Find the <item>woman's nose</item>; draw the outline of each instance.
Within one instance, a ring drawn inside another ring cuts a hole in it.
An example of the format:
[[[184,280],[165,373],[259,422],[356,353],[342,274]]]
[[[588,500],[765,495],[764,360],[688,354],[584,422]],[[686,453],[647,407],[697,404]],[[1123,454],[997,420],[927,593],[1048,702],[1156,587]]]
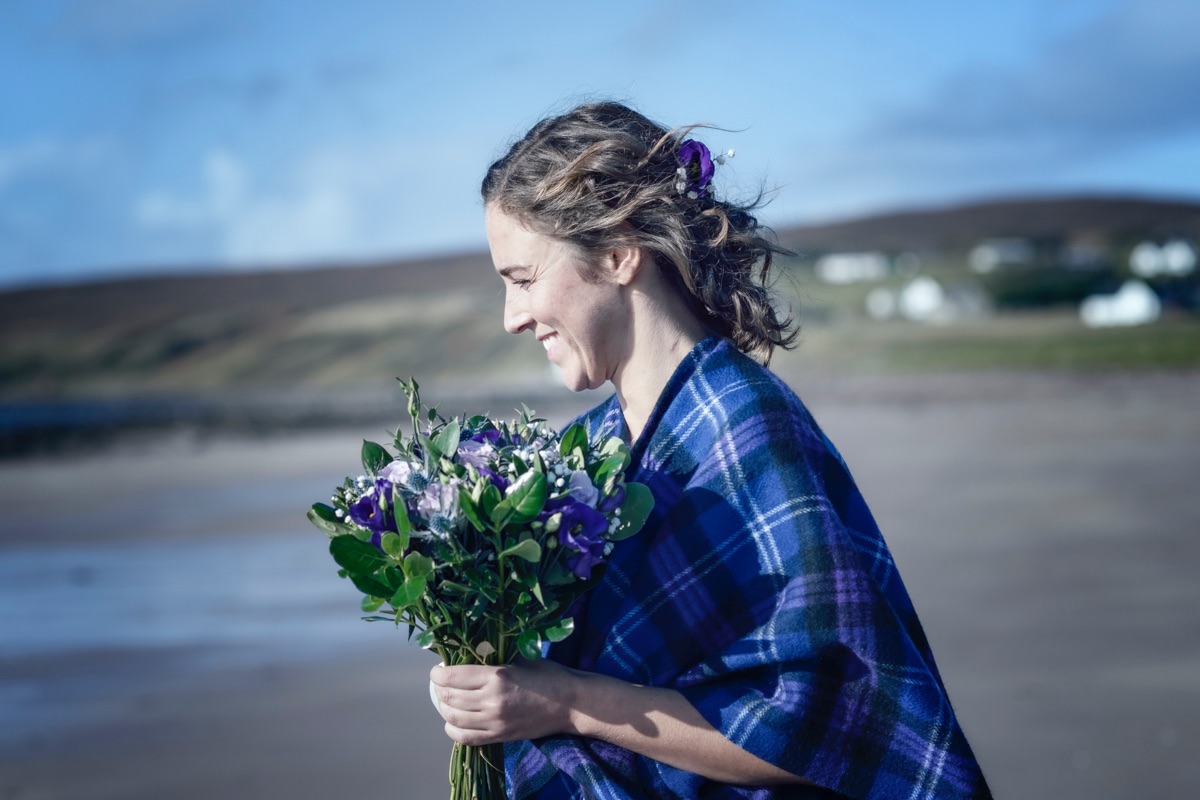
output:
[[[533,323],[532,317],[519,302],[514,300],[511,289],[506,292],[503,323],[506,331],[512,334],[519,334]]]

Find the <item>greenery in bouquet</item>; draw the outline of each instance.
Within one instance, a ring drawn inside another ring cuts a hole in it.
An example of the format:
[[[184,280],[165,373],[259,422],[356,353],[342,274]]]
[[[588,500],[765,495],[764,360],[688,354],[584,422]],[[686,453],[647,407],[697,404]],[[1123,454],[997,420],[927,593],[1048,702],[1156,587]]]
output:
[[[575,423],[559,435],[527,409],[509,423],[481,416],[446,419],[422,405],[416,381],[404,382],[412,435],[393,434],[393,450],[366,440],[362,447],[363,475],[349,478],[332,493],[331,504],[315,503],[307,517],[331,538],[330,551],[342,575],[362,591],[366,619],[403,623],[421,646],[434,650],[445,664],[511,664],[517,657],[540,658],[544,642],[560,641],[571,633],[573,622],[566,615],[575,599],[600,580],[615,543],[639,531],[654,504],[646,486],[623,480],[630,459],[627,446],[617,437],[590,442],[585,428]],[[504,797],[500,747],[471,748],[456,745],[451,764],[452,797]]]

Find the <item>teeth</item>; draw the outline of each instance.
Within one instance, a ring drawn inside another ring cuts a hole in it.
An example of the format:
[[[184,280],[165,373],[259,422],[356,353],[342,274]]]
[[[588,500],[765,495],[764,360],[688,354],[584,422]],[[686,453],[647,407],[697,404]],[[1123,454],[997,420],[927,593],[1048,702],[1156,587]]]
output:
[[[548,351],[550,348],[552,340],[555,335],[551,335],[546,337],[542,340],[543,347]]]

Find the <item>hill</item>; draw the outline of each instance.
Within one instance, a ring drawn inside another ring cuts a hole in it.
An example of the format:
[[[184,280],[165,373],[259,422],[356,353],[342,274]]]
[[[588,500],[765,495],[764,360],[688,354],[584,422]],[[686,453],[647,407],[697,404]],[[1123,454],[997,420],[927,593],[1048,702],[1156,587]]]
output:
[[[415,374],[462,386],[548,382],[544,354],[535,343],[506,336],[501,327],[502,290],[485,252],[451,257],[286,271],[193,274],[0,291],[0,400],[27,402],[58,398],[124,397],[133,394],[188,394],[304,387],[340,391],[351,386],[389,387],[393,376]],[[869,249],[959,248],[990,236],[1066,236],[1079,231],[1112,239],[1182,231],[1200,239],[1200,203],[1126,198],[1041,198],[985,202],[949,208],[901,212],[782,231],[779,239],[806,252],[837,248]],[[887,362],[880,349],[892,346],[870,331],[823,337],[819,327],[830,324],[830,315],[803,314],[811,342],[824,342],[804,352],[822,363],[853,369],[864,362],[838,343],[851,341],[877,363]],[[824,289],[805,283],[807,273],[798,269],[786,286],[801,284],[796,301],[802,309]]]
[[[1016,198],[917,210],[906,210],[823,224],[805,226],[779,231],[780,241],[799,251],[851,249],[909,250],[969,248],[982,239],[994,237],[1067,237],[1084,233],[1114,241],[1136,237],[1188,233],[1194,236],[1200,233],[1200,202],[1127,197],[1082,197]]]

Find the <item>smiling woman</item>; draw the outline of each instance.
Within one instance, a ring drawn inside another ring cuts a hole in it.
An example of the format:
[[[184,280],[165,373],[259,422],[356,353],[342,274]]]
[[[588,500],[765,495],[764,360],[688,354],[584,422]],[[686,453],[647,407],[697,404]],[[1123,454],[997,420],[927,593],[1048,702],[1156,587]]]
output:
[[[878,529],[845,464],[797,396],[759,361],[796,337],[791,321],[777,316],[764,282],[778,248],[765,237],[750,209],[719,198],[714,182],[716,160],[689,128],[669,130],[620,104],[600,102],[539,123],[489,170],[482,186],[489,246],[506,290],[503,326],[512,334],[534,334],[573,391],[613,383],[615,395],[579,418],[592,436],[619,435],[631,446],[628,479],[647,484],[656,501],[642,534],[615,547],[601,582],[572,609],[577,634],[550,647],[545,661],[504,666],[435,667],[430,677],[448,735],[471,746],[505,742],[510,791],[518,798],[986,798],[990,793],[950,705],[921,626]]]

